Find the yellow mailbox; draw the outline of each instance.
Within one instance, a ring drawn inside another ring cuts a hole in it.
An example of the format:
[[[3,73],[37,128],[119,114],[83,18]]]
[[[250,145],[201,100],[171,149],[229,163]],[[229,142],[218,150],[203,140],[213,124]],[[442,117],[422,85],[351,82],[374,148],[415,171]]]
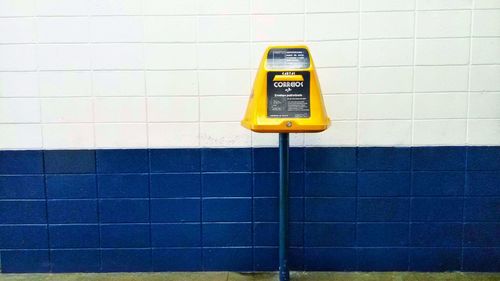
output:
[[[330,122],[325,109],[318,78],[309,49],[305,46],[270,46],[266,50],[262,58],[254,83],[244,118],[240,123],[245,127],[256,132],[291,133],[296,132],[319,132],[328,128]]]

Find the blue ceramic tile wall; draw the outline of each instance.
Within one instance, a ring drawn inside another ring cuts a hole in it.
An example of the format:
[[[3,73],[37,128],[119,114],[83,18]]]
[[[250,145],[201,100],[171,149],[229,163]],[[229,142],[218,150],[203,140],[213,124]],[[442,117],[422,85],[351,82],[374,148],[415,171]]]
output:
[[[0,255],[2,272],[102,272],[125,271],[200,271],[204,270],[261,271],[277,270],[278,254],[278,154],[275,148],[243,148],[239,149],[156,149],[45,151],[0,151]],[[500,147],[326,148],[292,148],[290,159],[290,263],[294,270],[425,271],[500,271]]]

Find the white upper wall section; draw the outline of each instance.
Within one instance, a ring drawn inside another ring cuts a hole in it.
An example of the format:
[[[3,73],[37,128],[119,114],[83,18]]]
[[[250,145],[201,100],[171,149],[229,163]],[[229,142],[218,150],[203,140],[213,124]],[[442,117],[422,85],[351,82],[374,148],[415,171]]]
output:
[[[247,101],[256,69],[266,45],[280,43],[304,43],[309,45],[316,63],[328,112],[333,124],[325,133],[292,135],[293,145],[320,146],[357,146],[500,145],[500,0],[174,0],[0,0],[0,149],[167,147],[232,147],[277,145],[276,134],[253,134],[239,126]]]

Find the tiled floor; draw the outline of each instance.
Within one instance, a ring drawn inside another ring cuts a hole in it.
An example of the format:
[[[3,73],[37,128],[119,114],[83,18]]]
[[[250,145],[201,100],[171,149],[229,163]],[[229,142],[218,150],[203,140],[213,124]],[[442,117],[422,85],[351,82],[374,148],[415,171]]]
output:
[[[144,280],[153,281],[242,281],[265,281],[278,280],[277,274],[271,273],[246,274],[242,273],[214,272],[204,272],[202,273],[129,273],[71,274],[0,274],[0,281],[88,281],[140,281]],[[443,273],[422,273],[400,272],[369,273],[355,272],[349,273],[341,272],[296,272],[291,275],[291,281],[324,281],[328,280],[343,281],[426,281],[430,280],[443,281],[496,281],[500,280],[500,273],[463,273],[459,272]]]

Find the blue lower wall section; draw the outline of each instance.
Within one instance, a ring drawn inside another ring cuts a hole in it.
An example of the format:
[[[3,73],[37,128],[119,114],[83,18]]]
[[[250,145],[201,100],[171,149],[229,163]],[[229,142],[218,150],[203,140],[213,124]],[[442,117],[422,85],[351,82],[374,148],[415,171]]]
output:
[[[278,149],[264,148],[245,149],[185,149],[50,151],[0,151],[0,252],[2,272],[103,272],[126,271],[277,271],[278,169]],[[500,271],[500,147],[445,147],[373,148],[291,148],[291,215],[290,219],[292,268],[296,270],[373,271]]]

